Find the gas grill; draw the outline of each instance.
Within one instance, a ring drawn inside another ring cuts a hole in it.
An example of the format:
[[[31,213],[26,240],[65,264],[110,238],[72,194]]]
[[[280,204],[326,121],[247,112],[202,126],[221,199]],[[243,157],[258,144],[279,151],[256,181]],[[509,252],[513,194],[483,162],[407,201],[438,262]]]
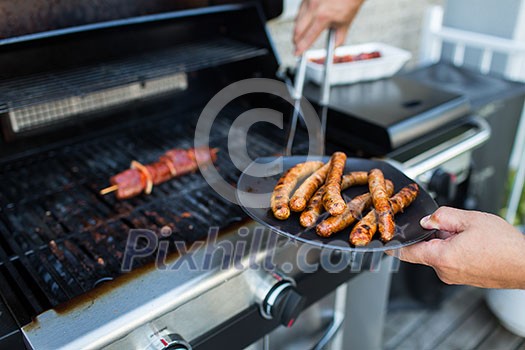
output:
[[[359,346],[376,346],[380,335],[363,336],[366,325],[375,324],[380,333],[389,281],[390,260],[376,254],[350,254],[347,265],[335,272],[320,268],[305,272],[296,260],[303,255],[310,266],[324,259],[336,266],[343,253],[313,250],[277,237],[252,223],[238,206],[217,195],[199,173],[186,175],[155,187],[151,194],[120,201],[112,195],[102,196],[98,191],[108,185],[109,177],[128,168],[132,159],[149,164],[170,148],[192,148],[195,125],[204,105],[224,86],[245,78],[275,78],[280,64],[265,29],[263,12],[254,4],[218,6],[100,23],[6,39],[0,42],[0,118],[1,128],[0,172],[0,347],[46,349],[106,348],[110,349],[257,348],[279,343],[281,348],[327,347],[334,339]],[[430,133],[404,142],[380,155],[426,185],[435,169],[448,165],[448,171],[467,177],[470,151],[487,140],[489,133],[485,122],[467,115],[468,103],[457,94],[439,92],[455,103],[439,114],[448,116],[441,123],[434,123]],[[228,133],[234,119],[249,109],[265,107],[290,115],[290,107],[277,98],[254,94],[234,100],[220,113],[212,129],[211,146],[221,149],[215,166],[225,181],[235,184],[241,172],[228,156]],[[285,131],[259,122],[250,129],[247,148],[252,158],[277,154],[283,151]],[[377,149],[366,149],[365,143],[348,144],[337,137],[328,138],[327,151],[343,150],[354,156],[378,155]],[[305,130],[299,130],[293,153],[308,153],[308,136]],[[134,233],[136,251],[145,252],[151,243],[156,248],[127,262],[126,249]],[[345,112],[333,100],[331,117],[340,124]],[[224,254],[234,265],[224,267]],[[426,109],[444,108],[434,103]],[[406,116],[421,115],[422,109]],[[353,89],[370,89],[356,84]]]

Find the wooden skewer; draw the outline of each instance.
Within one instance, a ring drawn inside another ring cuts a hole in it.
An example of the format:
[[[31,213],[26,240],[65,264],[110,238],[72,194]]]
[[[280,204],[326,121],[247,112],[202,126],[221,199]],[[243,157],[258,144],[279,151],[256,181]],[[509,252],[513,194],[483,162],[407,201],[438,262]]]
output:
[[[99,193],[102,195],[105,195],[118,190],[118,185],[114,185],[109,187],[108,187],[101,190],[100,191]]]

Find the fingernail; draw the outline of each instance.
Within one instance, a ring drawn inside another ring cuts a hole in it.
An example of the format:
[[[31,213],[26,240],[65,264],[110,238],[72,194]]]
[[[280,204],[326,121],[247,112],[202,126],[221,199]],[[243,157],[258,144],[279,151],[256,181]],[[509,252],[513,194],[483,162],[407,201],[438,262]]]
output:
[[[424,227],[427,225],[430,220],[430,215],[423,217],[420,221],[420,225]]]

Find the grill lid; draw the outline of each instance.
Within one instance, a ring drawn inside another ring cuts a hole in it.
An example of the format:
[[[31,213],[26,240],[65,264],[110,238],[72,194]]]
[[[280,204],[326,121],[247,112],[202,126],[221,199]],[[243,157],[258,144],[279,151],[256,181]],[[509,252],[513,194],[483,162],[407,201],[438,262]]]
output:
[[[43,131],[46,127],[78,122],[82,118],[107,115],[114,111],[168,96],[186,101],[179,92],[188,90],[194,82],[197,73],[234,63],[264,57],[266,69],[274,73],[277,69],[278,63],[264,27],[264,19],[260,9],[252,5],[232,5],[147,16],[101,23],[0,40],[0,118],[4,139],[8,141]],[[260,68],[256,65],[252,65],[253,74]]]

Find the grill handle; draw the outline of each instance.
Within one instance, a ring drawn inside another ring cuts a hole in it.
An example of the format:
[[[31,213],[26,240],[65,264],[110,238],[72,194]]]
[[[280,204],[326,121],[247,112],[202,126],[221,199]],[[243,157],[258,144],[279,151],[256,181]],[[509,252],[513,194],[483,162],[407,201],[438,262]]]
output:
[[[347,302],[348,288],[348,284],[343,284],[336,290],[336,294],[334,304],[334,312],[332,321],[324,332],[322,336],[318,342],[311,348],[314,350],[318,350],[327,349],[331,343],[333,344],[337,342],[338,335],[340,336],[340,330],[345,320],[345,313]],[[338,340],[342,340],[340,337]],[[338,346],[333,346],[336,348]]]
[[[473,127],[462,134],[435,147],[406,162],[401,164],[402,169],[407,176],[413,179],[426,172],[434,169],[446,162],[460,155],[482,146],[490,138],[491,132],[491,128],[486,120],[478,116],[474,116],[469,120]]]
[[[343,324],[345,318],[343,313],[337,310],[334,314],[332,322],[331,322],[321,338],[318,342],[313,348],[315,350],[319,350],[326,349],[327,345],[334,340],[335,337],[341,328]]]

